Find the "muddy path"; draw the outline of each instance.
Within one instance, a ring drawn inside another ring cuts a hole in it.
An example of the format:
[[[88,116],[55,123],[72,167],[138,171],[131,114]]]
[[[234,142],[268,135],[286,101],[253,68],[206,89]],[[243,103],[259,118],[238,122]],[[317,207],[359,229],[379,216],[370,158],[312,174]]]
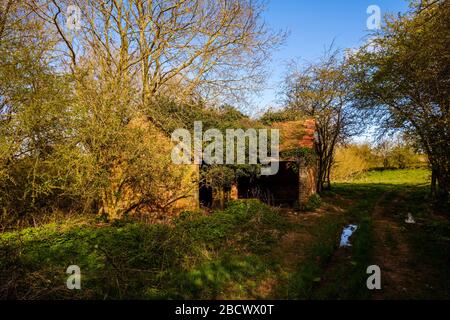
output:
[[[372,214],[375,239],[375,250],[374,254],[375,262],[381,269],[381,283],[382,289],[374,291],[373,299],[402,299],[419,297],[423,296],[424,291],[428,290],[427,280],[425,276],[426,272],[426,265],[418,265],[414,263],[414,255],[408,239],[408,230],[405,221],[394,218],[399,203],[403,201],[402,194],[394,193],[389,201],[385,201],[386,193],[375,207]]]
[[[324,270],[320,280],[315,286],[312,299],[343,299],[352,298],[375,299],[403,299],[420,295],[424,282],[422,270],[412,263],[413,258],[405,230],[404,222],[392,217],[396,209],[396,204],[401,200],[395,193],[391,194],[390,191],[384,191],[374,202],[373,206],[368,215],[371,220],[371,232],[373,236],[373,244],[365,250],[372,250],[370,261],[366,261],[367,266],[360,266],[359,270],[353,266],[360,262],[355,262],[355,250],[352,246],[346,247],[340,247],[338,243]],[[379,266],[381,270],[381,290],[369,290],[365,288],[365,280],[370,275],[363,275],[359,278],[353,278],[352,272],[361,272],[371,263]],[[354,237],[360,236],[357,230],[355,235],[350,238],[350,242],[355,241]],[[355,288],[360,288],[357,293]],[[361,282],[355,284],[355,280]]]
[[[335,239],[329,239],[323,232],[322,227],[328,225],[335,225],[335,222],[342,218],[344,210],[336,205],[326,204],[313,212],[303,213],[299,213],[289,210],[280,210],[280,214],[282,214],[291,225],[291,229],[282,236],[276,248],[271,254],[274,261],[278,261],[279,265],[279,272],[264,280],[257,290],[257,297],[263,299],[309,299],[309,290],[303,291],[306,282],[314,282],[316,278],[320,278],[320,274],[313,275],[304,269],[320,263],[321,257],[314,254],[314,247],[318,244],[323,242],[323,237],[333,243]],[[306,287],[312,287],[309,283]],[[297,292],[299,288],[302,293]]]
[[[442,271],[421,258],[423,253],[417,252],[411,240],[411,236],[422,237],[424,231],[419,220],[415,225],[404,222],[409,210],[404,205],[410,202],[410,195],[407,189],[395,186],[365,186],[358,189],[342,190],[325,199],[325,204],[315,211],[304,214],[294,214],[290,212],[284,212],[285,216],[295,227],[282,236],[273,255],[273,259],[279,261],[280,271],[263,281],[256,296],[265,299],[273,298],[278,299],[374,299],[379,300],[402,299],[426,299],[438,295],[433,292],[442,280]],[[381,272],[381,290],[369,290],[365,284],[369,276],[366,271],[369,265],[379,265]],[[340,236],[344,227],[354,223],[359,227],[350,238],[351,247],[340,247]]]

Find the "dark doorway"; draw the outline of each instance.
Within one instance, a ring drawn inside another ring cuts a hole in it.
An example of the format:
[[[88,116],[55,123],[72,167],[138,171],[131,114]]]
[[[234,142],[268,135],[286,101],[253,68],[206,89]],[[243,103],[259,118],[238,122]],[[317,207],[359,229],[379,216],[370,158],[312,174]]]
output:
[[[271,176],[249,177],[242,178],[238,180],[238,197],[246,199],[251,198],[256,198],[270,205],[279,206],[286,206],[291,207],[295,205],[298,200],[299,194],[299,180],[298,169],[294,162],[282,161],[279,167],[278,173]]]
[[[212,207],[213,199],[213,195],[212,188],[207,186],[200,186],[199,191],[199,198],[200,206],[210,208]]]

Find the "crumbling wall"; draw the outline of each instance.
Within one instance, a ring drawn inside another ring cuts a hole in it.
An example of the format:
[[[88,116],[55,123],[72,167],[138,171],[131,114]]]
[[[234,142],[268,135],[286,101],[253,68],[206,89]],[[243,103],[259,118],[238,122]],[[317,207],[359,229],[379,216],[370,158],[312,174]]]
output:
[[[306,204],[311,196],[317,192],[317,170],[315,164],[306,164],[304,160],[301,159],[299,169],[299,201],[300,205]]]

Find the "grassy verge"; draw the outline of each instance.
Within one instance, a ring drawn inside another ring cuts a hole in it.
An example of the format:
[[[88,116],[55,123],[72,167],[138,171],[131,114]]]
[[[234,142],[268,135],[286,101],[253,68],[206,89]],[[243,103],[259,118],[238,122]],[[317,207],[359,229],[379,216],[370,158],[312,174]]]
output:
[[[140,299],[167,298],[215,298],[221,296],[228,298],[252,295],[252,289],[272,266],[265,256],[277,242],[278,238],[288,228],[288,224],[268,207],[256,201],[238,201],[222,212],[209,216],[186,212],[173,226],[149,225],[134,223],[117,223],[113,225],[89,225],[70,227],[63,224],[26,229],[19,232],[3,233],[0,237],[0,265],[1,281],[0,296],[8,298],[56,299],[63,298],[81,299],[90,298],[103,299],[136,298]],[[82,277],[82,290],[67,290],[66,285],[66,268],[70,265],[79,265]]]
[[[373,207],[383,192],[382,188],[369,189],[364,186],[360,186],[356,188],[352,185],[337,185],[333,190],[323,194],[323,203],[322,211],[305,230],[298,231],[308,233],[308,241],[298,248],[304,253],[305,257],[300,260],[295,270],[289,274],[280,289],[279,296],[284,299],[329,299],[368,298],[369,293],[366,287],[366,267],[372,263],[373,257],[373,232],[371,215]],[[353,245],[351,249],[339,249],[340,236],[344,226],[351,223],[358,225],[358,231],[350,238]],[[299,224],[297,228],[304,229],[305,225]],[[343,212],[335,209],[344,208]]]

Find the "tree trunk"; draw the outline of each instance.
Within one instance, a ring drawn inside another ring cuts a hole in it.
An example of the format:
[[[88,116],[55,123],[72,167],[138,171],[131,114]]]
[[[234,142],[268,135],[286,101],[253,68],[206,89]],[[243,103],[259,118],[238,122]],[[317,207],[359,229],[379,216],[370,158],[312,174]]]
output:
[[[432,195],[433,199],[436,199],[437,195],[437,186],[436,171],[433,167],[432,169],[431,182],[431,197]]]

